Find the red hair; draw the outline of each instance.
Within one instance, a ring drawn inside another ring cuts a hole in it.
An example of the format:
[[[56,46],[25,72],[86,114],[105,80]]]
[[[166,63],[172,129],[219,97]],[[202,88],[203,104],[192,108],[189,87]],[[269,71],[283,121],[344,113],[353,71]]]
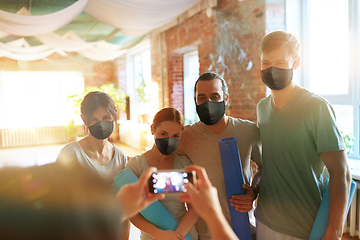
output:
[[[161,122],[168,121],[173,121],[181,124],[181,126],[184,126],[184,119],[181,113],[176,109],[172,107],[167,107],[169,108],[164,108],[157,112],[153,120],[153,127],[156,128]]]

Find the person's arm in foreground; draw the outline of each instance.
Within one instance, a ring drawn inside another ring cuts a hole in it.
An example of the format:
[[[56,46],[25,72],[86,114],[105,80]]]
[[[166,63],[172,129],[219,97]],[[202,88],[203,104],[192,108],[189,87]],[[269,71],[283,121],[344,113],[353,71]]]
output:
[[[145,171],[140,177],[138,182],[124,185],[118,192],[116,196],[122,210],[121,222],[134,216],[144,209],[149,205],[154,202],[165,197],[164,194],[150,194],[147,189],[147,183],[152,173],[156,172],[157,168],[151,167]]]
[[[130,184],[124,185],[118,192],[116,197],[121,206],[122,212],[121,221],[131,218],[131,220],[137,227],[153,236],[154,235],[159,239],[184,239],[174,231],[164,231],[159,229],[144,218],[142,216],[139,212],[155,201],[162,199],[166,196],[163,194],[149,194],[147,187],[147,183],[152,173],[156,172],[156,168],[150,166],[140,177],[138,182]],[[172,238],[172,236],[176,236],[176,238]]]
[[[256,198],[259,192],[259,185],[262,174],[262,162],[258,162],[256,163],[257,167],[257,170],[254,176],[251,186],[247,184],[243,184],[242,186],[246,191],[246,193],[242,195],[233,195],[231,199],[230,198],[231,206],[235,207],[236,210],[240,212],[247,212],[251,210],[253,206],[253,202]]]
[[[188,202],[192,204],[192,206],[199,215],[201,217],[205,220],[210,230],[213,239],[231,240],[238,239],[230,226],[227,222],[224,216],[220,205],[216,188],[212,185],[210,181],[204,168],[192,165],[184,168],[187,171],[195,171],[198,177],[195,186],[190,183],[186,184],[187,193],[180,196],[179,199],[184,202]]]
[[[198,215],[193,207],[188,202],[187,207],[188,205],[188,210],[187,212],[182,219],[178,226],[176,230],[176,232],[183,236],[185,236],[195,224],[198,218]]]
[[[146,220],[141,214],[136,215],[130,219],[133,224],[139,229],[147,233],[157,240],[181,240],[185,240],[185,238],[175,231],[169,230],[162,230],[158,228],[153,224]]]
[[[343,225],[345,218],[345,214],[348,203],[349,194],[350,190],[351,176],[349,168],[347,163],[347,159],[345,151],[333,151],[331,152],[322,152],[321,157],[328,170],[330,174],[329,187],[329,199],[330,203],[329,220],[328,224],[323,240],[340,240],[342,236],[343,232]]]

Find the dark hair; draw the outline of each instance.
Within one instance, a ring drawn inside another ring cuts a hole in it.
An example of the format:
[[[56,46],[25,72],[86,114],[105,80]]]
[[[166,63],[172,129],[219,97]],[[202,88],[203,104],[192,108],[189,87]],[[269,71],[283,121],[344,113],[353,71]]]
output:
[[[90,170],[83,167],[73,162],[67,166],[56,163],[25,168],[12,167],[8,167],[0,169],[0,180],[1,184],[0,191],[0,235],[2,239],[27,239],[31,240],[42,239],[117,239],[119,222],[120,210],[110,186],[99,176]]]
[[[212,72],[206,72],[202,74],[197,80],[194,87],[194,97],[196,100],[196,91],[197,83],[200,81],[207,81],[211,80],[218,79],[220,80],[222,84],[223,97],[225,100],[225,98],[228,94],[228,88],[226,82],[222,76],[216,73]]]
[[[96,111],[100,106],[104,108],[110,113],[116,122],[117,118],[117,112],[113,99],[107,94],[103,92],[98,91],[95,91],[91,92],[86,95],[81,103],[81,113],[86,121],[85,125],[87,125],[94,111]]]
[[[161,122],[168,121],[173,121],[181,124],[181,126],[184,126],[184,119],[181,113],[176,109],[172,107],[167,107],[169,108],[164,108],[157,112],[153,120],[153,127],[156,128]]]

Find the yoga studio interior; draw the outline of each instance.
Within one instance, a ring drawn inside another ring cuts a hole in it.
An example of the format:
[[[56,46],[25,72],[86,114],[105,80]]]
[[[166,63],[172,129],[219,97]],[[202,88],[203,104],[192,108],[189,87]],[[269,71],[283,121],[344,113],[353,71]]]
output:
[[[123,150],[129,158],[143,153],[154,146],[151,124],[155,114],[162,108],[174,107],[183,114],[186,126],[199,121],[194,100],[194,85],[199,76],[206,72],[215,72],[223,76],[228,85],[229,97],[225,115],[257,123],[257,103],[271,93],[261,80],[261,61],[259,55],[259,45],[264,35],[282,29],[296,35],[301,45],[300,66],[294,73],[296,83],[330,102],[336,114],[336,122],[346,144],[348,163],[354,180],[360,180],[360,2],[356,0],[131,0],[0,0],[0,168],[15,167],[25,168],[54,163],[63,147],[72,141],[79,141],[89,133],[80,115],[80,105],[86,93],[93,91],[102,91],[113,97],[117,110],[117,117],[113,131],[108,140]],[[360,239],[359,222],[360,199],[356,191],[345,221],[343,239]],[[129,240],[139,239],[140,231],[131,224]]]

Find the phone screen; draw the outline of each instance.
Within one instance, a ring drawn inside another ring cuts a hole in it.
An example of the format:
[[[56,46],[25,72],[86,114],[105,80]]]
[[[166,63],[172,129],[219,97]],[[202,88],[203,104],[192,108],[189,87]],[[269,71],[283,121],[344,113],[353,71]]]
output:
[[[186,190],[185,189],[184,183],[188,183],[189,182],[193,183],[193,173],[180,171],[181,172],[175,171],[167,171],[165,172],[161,172],[153,173],[149,180],[149,192],[152,193],[182,193]]]

